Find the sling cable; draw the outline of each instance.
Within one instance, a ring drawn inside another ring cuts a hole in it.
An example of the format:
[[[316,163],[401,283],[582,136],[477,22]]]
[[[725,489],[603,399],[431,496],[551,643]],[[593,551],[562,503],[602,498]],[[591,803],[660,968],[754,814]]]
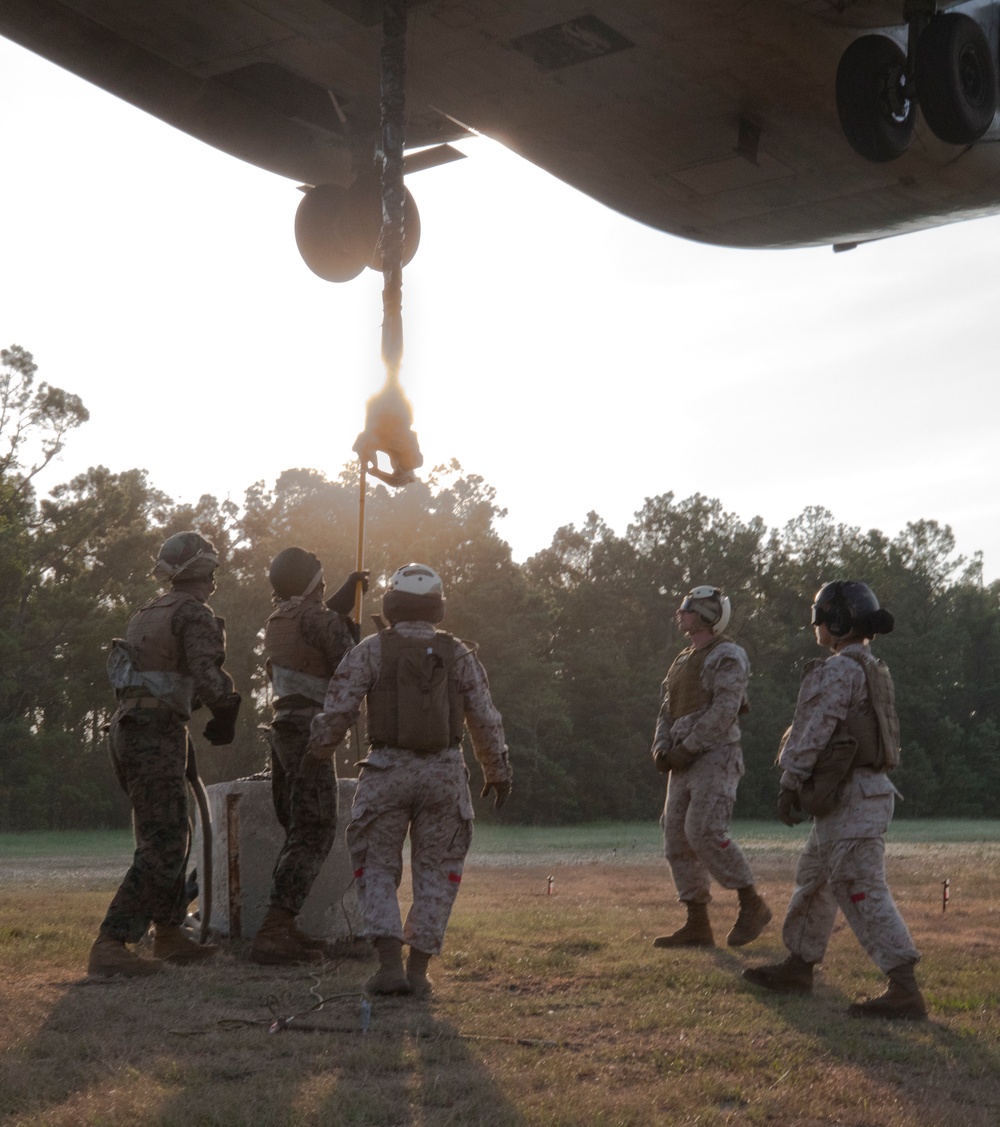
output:
[[[380,240],[383,280],[383,319],[381,337],[381,352],[386,371],[385,385],[366,404],[365,428],[352,446],[360,461],[360,476],[357,572],[364,571],[366,486],[368,473],[394,488],[417,480],[414,471],[424,463],[413,426],[413,410],[398,381],[403,352],[402,279],[405,230],[404,144],[405,124],[405,60],[407,21],[407,0],[385,0],[383,11],[383,35],[381,51],[381,137],[378,157],[381,161],[382,226]],[[363,589],[360,580],[356,587],[354,621],[361,623]],[[378,460],[379,451],[387,455],[392,470],[380,468]]]

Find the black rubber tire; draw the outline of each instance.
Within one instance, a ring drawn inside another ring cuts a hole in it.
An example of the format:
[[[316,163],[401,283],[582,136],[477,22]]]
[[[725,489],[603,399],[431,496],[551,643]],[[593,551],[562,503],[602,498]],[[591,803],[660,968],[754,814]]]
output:
[[[932,18],[918,40],[916,56],[916,84],[920,106],[929,127],[940,140],[957,145],[970,144],[983,136],[991,124],[997,109],[997,76],[995,60],[984,32],[976,21],[962,13],[946,13]]]
[[[902,93],[905,83],[905,54],[894,41],[884,36],[868,35],[854,40],[842,55],[836,75],[836,103],[843,132],[853,149],[870,162],[884,162],[896,159],[904,153],[912,141],[916,115],[916,104]]]

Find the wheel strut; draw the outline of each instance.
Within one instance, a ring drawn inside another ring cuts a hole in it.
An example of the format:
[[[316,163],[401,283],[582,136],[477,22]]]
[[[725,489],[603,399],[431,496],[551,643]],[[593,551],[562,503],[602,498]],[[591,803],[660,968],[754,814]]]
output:
[[[937,11],[937,0],[904,0],[904,20],[907,26],[906,75],[907,85],[915,91],[917,63],[916,59],[918,43],[921,35]]]

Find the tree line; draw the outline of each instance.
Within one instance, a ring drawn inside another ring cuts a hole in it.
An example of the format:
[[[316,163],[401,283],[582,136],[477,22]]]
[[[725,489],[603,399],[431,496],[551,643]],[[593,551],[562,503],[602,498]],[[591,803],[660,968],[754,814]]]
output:
[[[950,528],[914,520],[896,537],[844,525],[816,506],[778,530],[725,511],[720,501],[699,495],[680,500],[670,492],[648,497],[622,536],[595,515],[555,532],[550,546],[519,565],[497,529],[503,515],[491,486],[452,461],[399,491],[368,485],[366,558],[375,582],[411,558],[429,563],[442,573],[448,601],[445,629],[477,642],[505,723],[516,788],[503,818],[537,824],[657,817],[665,783],[652,767],[649,748],[665,668],[684,644],[673,621],[674,607],[691,586],[708,581],[723,587],[733,600],[730,635],[748,650],[753,669],[743,743],[747,768],[736,815],[772,818],[776,793],[775,752],[793,712],[802,663],[819,654],[807,624],[812,596],[822,583],[838,576],[865,580],[896,617],[896,630],[875,644],[894,672],[903,739],[903,762],[894,778],[904,796],[900,817],[999,817],[1000,805],[1000,582],[983,584],[981,557],[958,557]],[[104,669],[110,640],[122,635],[131,613],[160,590],[149,575],[158,547],[172,533],[193,527],[217,545],[222,562],[212,606],[227,621],[228,667],[244,699],[236,741],[216,750],[201,740],[198,714],[192,725],[206,782],[251,775],[265,767],[267,750],[259,727],[270,718],[261,655],[262,627],[271,609],[268,564],[275,552],[296,543],[319,555],[332,588],[355,564],[359,483],[357,465],[348,465],[335,481],[311,469],[288,469],[274,483],[250,485],[241,506],[206,495],[195,504],[177,504],[150,484],[144,471],[94,467],[39,498],[33,482],[89,415],[78,397],[40,382],[30,352],[16,346],[0,351],[0,830],[126,826],[129,811],[109,768],[103,729],[115,707]],[[337,760],[344,771],[361,755],[352,747]]]

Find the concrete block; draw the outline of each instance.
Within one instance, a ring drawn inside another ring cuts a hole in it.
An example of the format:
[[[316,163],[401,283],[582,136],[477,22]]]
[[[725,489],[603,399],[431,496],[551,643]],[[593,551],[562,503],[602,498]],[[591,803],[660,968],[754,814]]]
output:
[[[213,827],[213,863],[211,931],[233,938],[251,938],[256,933],[267,909],[273,868],[284,841],[284,833],[273,811],[270,780],[252,779],[213,784],[207,787]],[[358,780],[341,778],[338,782],[338,820],[336,841],[296,922],[303,932],[333,941],[359,935],[361,920],[351,865],[345,842],[345,833]],[[192,847],[190,863],[198,868],[202,880],[201,828],[199,824]]]

